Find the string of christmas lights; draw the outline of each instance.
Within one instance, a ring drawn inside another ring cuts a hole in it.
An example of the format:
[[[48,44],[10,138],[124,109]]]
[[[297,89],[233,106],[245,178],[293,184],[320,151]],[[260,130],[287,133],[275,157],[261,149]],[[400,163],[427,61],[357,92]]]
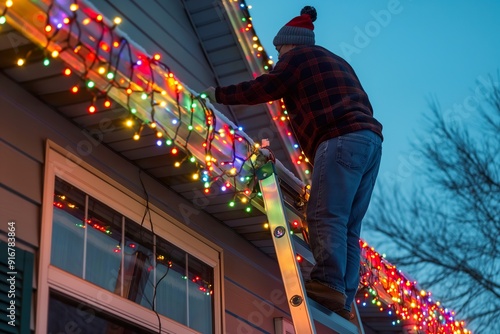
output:
[[[180,83],[166,64],[161,61],[161,54],[156,54],[151,57],[120,35],[117,28],[121,21],[119,17],[110,22],[94,9],[82,2],[61,0],[51,2],[44,12],[45,16],[38,15],[38,20],[43,22],[43,37],[39,34],[30,36],[42,45],[45,65],[50,66],[50,58],[62,58],[69,66],[63,72],[68,76],[75,72],[82,80],[82,84],[71,86],[71,92],[77,94],[84,90],[93,96],[87,111],[92,114],[111,107],[113,99],[120,101],[131,113],[124,124],[134,129],[133,139],[139,140],[146,126],[156,132],[156,145],[160,146],[164,145],[171,146],[171,155],[179,157],[173,166],[180,167],[186,160],[195,164],[197,170],[193,175],[193,179],[202,180],[207,195],[215,184],[223,191],[233,191],[233,200],[228,203],[232,207],[237,200],[244,204],[246,213],[252,211],[249,203],[258,193],[254,162],[259,154],[258,149],[242,130],[227,120],[220,122],[222,114],[216,115],[204,100],[186,86]],[[31,49],[25,56],[18,59],[17,64],[23,67],[34,54]],[[96,101],[104,99],[103,106],[97,105]],[[18,2],[23,4],[21,10],[27,7],[25,3]],[[179,151],[183,152],[185,156],[179,155]]]
[[[431,292],[419,289],[416,282],[409,279],[393,265],[388,262],[382,255],[377,252],[364,241],[359,241],[362,250],[361,273],[360,285],[364,286],[365,294],[365,300],[355,300],[359,305],[364,306],[368,303],[376,305],[380,311],[396,315],[397,319],[393,322],[394,326],[402,320],[406,325],[411,325],[413,330],[417,332],[450,334],[471,333],[465,326],[464,321],[455,320],[455,312],[443,307],[439,301],[434,301]]]
[[[245,1],[237,0],[231,0],[226,3],[224,0],[225,9],[231,22],[235,28],[235,32],[239,33],[240,41],[240,45],[246,53],[251,55],[248,62],[254,77],[267,72],[272,69],[274,62],[271,56],[268,55],[260,41],[254,28],[250,14],[251,6],[247,5]],[[304,183],[310,183],[312,166],[300,147],[293,133],[288,114],[282,100],[278,102],[270,101],[267,105],[268,110],[279,132],[279,134],[294,164],[295,170]]]

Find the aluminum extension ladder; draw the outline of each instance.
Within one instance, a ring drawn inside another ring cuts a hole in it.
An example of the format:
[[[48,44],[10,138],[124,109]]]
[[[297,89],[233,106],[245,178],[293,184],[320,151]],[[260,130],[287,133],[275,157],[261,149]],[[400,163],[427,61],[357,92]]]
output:
[[[356,317],[352,322],[345,319],[325,308],[307,297],[301,271],[296,258],[297,254],[294,246],[295,242],[286,215],[284,201],[273,161],[269,161],[257,170],[257,174],[271,233],[288,301],[295,333],[300,334],[316,334],[315,321],[342,334],[365,334],[354,302],[353,305]],[[303,243],[297,247],[303,252],[309,252],[307,244]]]

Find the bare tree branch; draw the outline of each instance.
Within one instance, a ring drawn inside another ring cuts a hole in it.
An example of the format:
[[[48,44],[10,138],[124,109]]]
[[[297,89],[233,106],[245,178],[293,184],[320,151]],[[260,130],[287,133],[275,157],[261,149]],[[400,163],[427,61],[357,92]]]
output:
[[[379,189],[374,194],[365,226],[369,232],[382,236],[384,241],[375,246],[393,255],[389,260],[417,278],[421,286],[434,292],[443,303],[456,310],[461,317],[466,319],[475,332],[486,333],[500,333],[500,324],[495,320],[500,319],[500,125],[500,86],[492,85],[492,90],[479,107],[467,116],[442,112],[437,101],[430,101],[431,112],[426,121],[426,139],[415,145],[415,150],[421,155],[423,163],[418,175],[418,182],[409,194],[401,190],[397,184],[390,187],[379,183]]]

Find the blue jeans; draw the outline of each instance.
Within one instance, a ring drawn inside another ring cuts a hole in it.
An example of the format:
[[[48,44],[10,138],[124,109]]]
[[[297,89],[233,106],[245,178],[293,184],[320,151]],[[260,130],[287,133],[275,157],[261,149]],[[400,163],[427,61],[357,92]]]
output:
[[[307,208],[307,219],[311,249],[316,262],[311,274],[311,280],[317,280],[346,295],[345,309],[350,311],[359,284],[360,248],[359,242],[362,220],[367,210],[378,173],[381,159],[381,138],[375,133],[369,130],[361,130],[324,141],[319,146],[316,153],[312,178],[311,192]]]

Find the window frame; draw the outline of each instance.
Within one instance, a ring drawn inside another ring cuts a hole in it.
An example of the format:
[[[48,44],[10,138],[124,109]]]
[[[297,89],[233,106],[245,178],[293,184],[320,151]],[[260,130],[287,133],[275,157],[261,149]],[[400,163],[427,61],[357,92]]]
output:
[[[39,272],[37,298],[37,313],[36,332],[43,332],[47,330],[49,293],[50,289],[79,300],[94,307],[110,311],[108,313],[133,323],[141,327],[158,332],[159,328],[156,312],[86,281],[50,264],[53,215],[53,200],[56,176],[69,183],[137,223],[141,221],[145,208],[144,199],[123,186],[95,168],[84,162],[75,155],[47,139],[45,165],[39,264]],[[224,312],[223,301],[223,253],[220,247],[185,226],[149,202],[150,212],[155,234],[161,237],[212,267],[214,275],[213,298],[213,325],[216,333],[222,332]],[[198,333],[197,331],[164,316],[160,314],[162,333]],[[149,222],[141,227],[150,230]]]

